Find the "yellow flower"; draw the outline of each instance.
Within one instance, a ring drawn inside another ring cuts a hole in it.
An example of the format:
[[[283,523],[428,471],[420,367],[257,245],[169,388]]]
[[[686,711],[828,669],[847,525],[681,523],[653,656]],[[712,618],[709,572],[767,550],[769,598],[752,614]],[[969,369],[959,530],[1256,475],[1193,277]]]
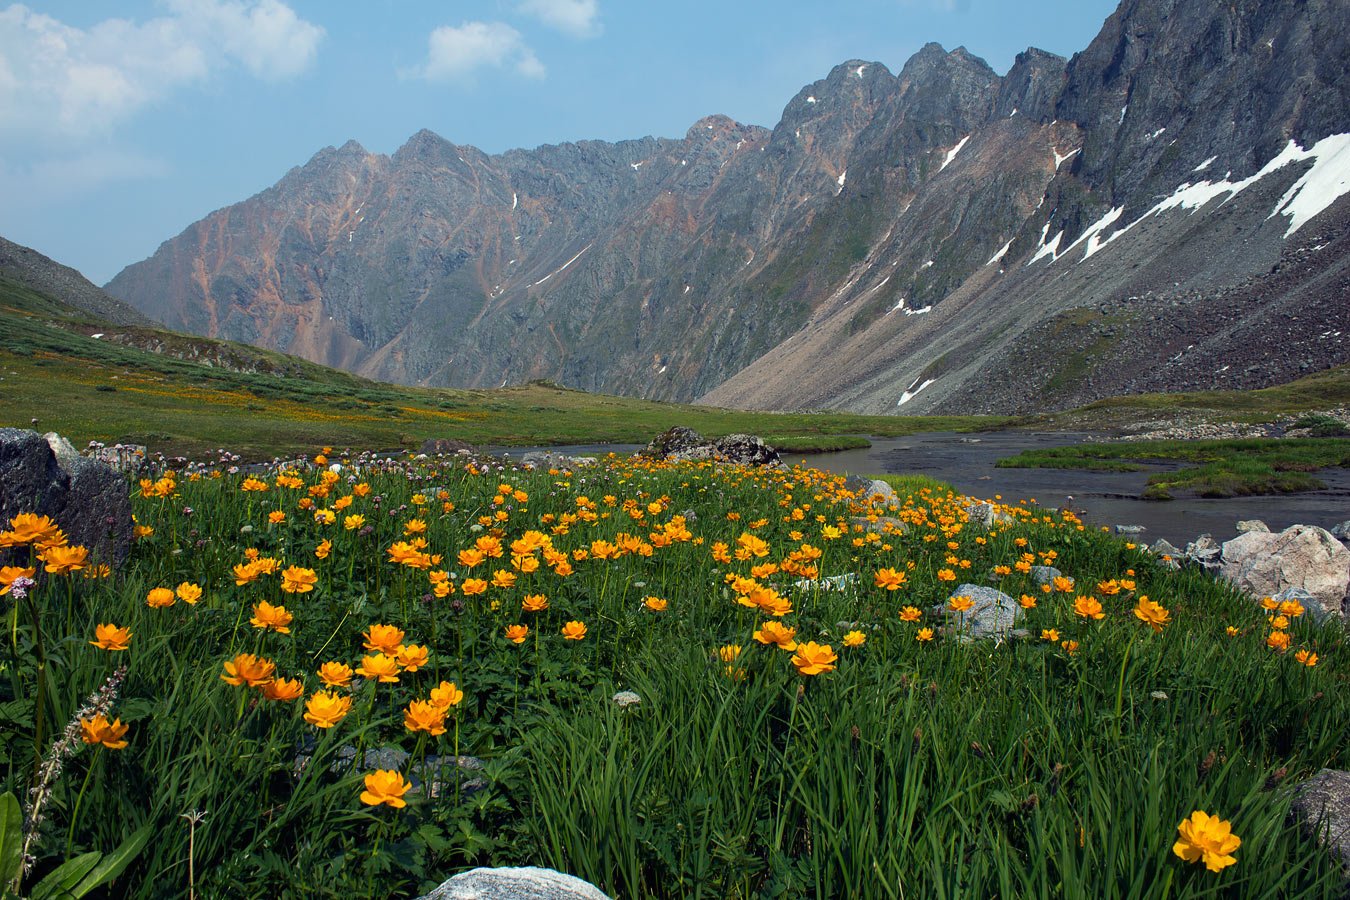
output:
[[[519,625],[509,625],[505,627],[505,638],[515,644],[521,644],[526,640],[529,631],[529,627],[520,623]]]
[[[360,795],[361,802],[369,806],[387,805],[394,808],[402,808],[407,805],[403,797],[411,787],[411,783],[405,780],[397,770],[378,770],[366,775],[364,779],[365,789]]]
[[[1269,621],[1271,628],[1275,630],[1284,630],[1289,627],[1290,621],[1287,617],[1281,615],[1279,616],[1271,617]]]
[[[504,589],[508,589],[514,586],[517,579],[516,573],[505,570],[497,570],[494,571],[491,583],[493,587]]]
[[[795,633],[795,628],[788,627],[777,621],[767,621],[760,628],[753,633],[753,638],[762,644],[778,646],[781,650],[790,651],[796,650],[798,646],[794,639]]]
[[[585,638],[587,631],[586,625],[582,622],[573,620],[566,623],[562,629],[563,637],[568,640],[580,641]]]
[[[1225,630],[1226,630],[1226,634],[1230,637],[1235,637],[1239,635],[1241,631],[1238,627],[1234,626],[1227,626]]]
[[[270,628],[282,634],[290,634],[289,626],[293,619],[293,615],[286,610],[284,606],[275,606],[266,601],[261,601],[253,607],[253,616],[249,622],[256,628],[264,630]]]
[[[1104,613],[1102,605],[1096,598],[1089,596],[1083,596],[1081,595],[1075,598],[1074,607],[1074,611],[1077,616],[1097,620],[1104,618]]]
[[[1209,871],[1216,872],[1237,862],[1232,853],[1241,846],[1241,838],[1231,833],[1231,822],[1197,810],[1178,825],[1179,839],[1173,846],[1173,852],[1187,862],[1203,862]]]
[[[300,679],[287,679],[281,678],[263,686],[262,692],[266,699],[275,701],[288,702],[304,695],[304,689]]]
[[[956,581],[956,574],[952,569],[944,568],[937,571],[937,577],[939,581],[948,582]]]
[[[876,587],[891,591],[897,590],[905,585],[908,577],[906,573],[898,571],[893,568],[882,568],[875,573],[874,580]]]
[[[39,544],[51,542],[60,534],[60,527],[48,516],[31,513],[19,513],[10,520],[11,530],[3,533],[3,542],[0,546],[21,546],[27,544]]]
[[[268,485],[263,481],[254,477],[250,476],[243,481],[240,487],[241,491],[248,492],[264,492],[268,490]]]
[[[350,666],[339,661],[330,661],[322,664],[317,674],[327,687],[345,687],[350,686],[354,673]]]
[[[862,646],[866,640],[865,633],[856,629],[845,634],[842,640],[844,646],[851,648]]]
[[[461,586],[461,592],[467,596],[470,596],[483,593],[487,590],[488,583],[485,579],[470,578],[464,580]]]
[[[158,587],[148,591],[146,602],[149,607],[154,608],[162,608],[174,605],[177,599],[174,591],[168,588]]]
[[[397,659],[382,652],[364,656],[361,665],[357,667],[356,672],[365,678],[383,683],[393,683],[399,680],[399,667]]]
[[[1060,642],[1061,648],[1065,650],[1069,655],[1073,655],[1079,650],[1079,642],[1075,640],[1064,640]]]
[[[412,700],[405,711],[404,725],[407,729],[414,732],[423,731],[432,736],[437,736],[446,733],[445,720],[446,710],[432,701]]]
[[[654,596],[649,596],[644,599],[644,606],[650,610],[658,612],[665,611],[668,605],[668,600]]]
[[[1164,626],[1170,623],[1170,612],[1155,601],[1150,600],[1147,596],[1140,596],[1134,614],[1138,619],[1152,627],[1155,632],[1161,631]]]
[[[1288,632],[1280,631],[1273,631],[1268,636],[1266,640],[1267,646],[1282,653],[1286,651],[1290,644],[1290,637]]]
[[[363,635],[365,649],[378,651],[390,655],[396,655],[399,646],[404,642],[405,632],[394,625],[378,624],[372,624]]]
[[[1268,611],[1274,611],[1278,609],[1280,605],[1280,602],[1275,600],[1271,597],[1267,596],[1260,601],[1261,606]]]
[[[950,598],[948,602],[948,609],[954,612],[964,612],[970,610],[973,605],[973,601],[971,597],[964,595],[958,595]]]
[[[921,617],[922,613],[919,609],[913,606],[904,606],[899,615],[900,620],[906,622],[911,622],[918,621]]]
[[[317,575],[314,570],[295,566],[290,566],[282,572],[283,581],[281,588],[285,593],[303,593],[312,591],[317,581]]]
[[[278,510],[274,510],[268,514],[269,523],[274,524],[280,524],[285,522],[286,518],[285,512]]]
[[[88,549],[82,546],[54,546],[47,549],[37,557],[44,562],[45,571],[52,574],[66,574],[83,569],[88,563]]]
[[[459,704],[465,698],[462,690],[458,689],[455,683],[443,681],[431,691],[430,698],[434,705],[443,710],[447,710],[451,707]]]
[[[319,728],[331,728],[349,713],[353,702],[351,697],[326,691],[317,691],[307,702],[303,719]]]
[[[109,723],[105,715],[99,714],[88,720],[80,719],[80,723],[83,742],[87,744],[100,744],[109,749],[118,750],[128,746],[128,742],[124,739],[129,727],[121,723],[119,718]]]
[[[1018,602],[1023,609],[1034,609],[1037,604],[1037,599],[1035,596],[1023,593],[1020,597]]]
[[[1296,599],[1289,599],[1291,600],[1282,601],[1279,606],[1279,613],[1282,615],[1296,618],[1301,616],[1305,613],[1305,609],[1301,602]]]
[[[127,650],[132,633],[128,627],[120,627],[110,623],[96,625],[95,631],[96,640],[88,642],[92,645],[108,651],[120,651]]]
[[[365,525],[365,516],[361,514],[353,514],[345,517],[343,523],[344,529],[349,531],[358,529]]]
[[[396,657],[399,664],[404,670],[410,673],[415,672],[421,667],[428,663],[429,651],[425,645],[407,644],[400,646],[397,650]]]
[[[934,630],[929,627],[925,627],[918,630],[916,634],[916,640],[922,642],[932,641],[934,637]]]
[[[1294,657],[1296,661],[1306,666],[1311,667],[1316,665],[1318,661],[1318,653],[1311,652],[1306,649],[1301,649],[1295,653]]]
[[[175,591],[177,598],[190,605],[197,603],[201,598],[203,594],[202,588],[197,584],[185,581],[178,586]]]
[[[1058,642],[1060,639],[1059,632],[1055,629],[1043,629],[1041,633],[1041,638],[1046,641],[1051,642]]]
[[[262,687],[274,679],[275,665],[272,661],[249,654],[238,654],[233,660],[224,662],[225,673],[220,676],[222,680],[234,686]]]
[[[527,612],[539,612],[548,608],[548,600],[546,596],[541,594],[531,594],[525,596],[522,600],[522,609]]]
[[[801,675],[812,676],[833,671],[838,657],[830,645],[813,642],[797,645],[796,653],[792,656],[791,661]]]
[[[1074,588],[1074,578],[1066,576],[1055,576],[1052,581],[1052,586],[1054,590],[1064,593],[1072,592]]]

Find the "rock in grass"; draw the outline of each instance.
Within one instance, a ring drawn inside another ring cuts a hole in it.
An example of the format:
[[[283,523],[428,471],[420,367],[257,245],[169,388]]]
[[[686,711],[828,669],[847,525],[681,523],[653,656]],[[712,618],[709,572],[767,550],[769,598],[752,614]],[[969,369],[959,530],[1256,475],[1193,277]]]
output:
[[[1288,588],[1272,596],[1275,601],[1280,602],[1291,600],[1298,601],[1304,608],[1307,615],[1317,624],[1324,624],[1332,615],[1318,599],[1308,592],[1300,588]]]
[[[1031,566],[1030,573],[1037,585],[1053,584],[1054,579],[1063,577],[1063,573],[1057,568],[1049,566]]]
[[[780,467],[784,464],[776,450],[757,436],[745,434],[733,434],[710,442],[694,430],[681,426],[675,426],[653,439],[638,455],[675,462],[685,461],[714,460],[735,464]]]
[[[609,900],[608,896],[589,883],[577,878],[548,869],[533,867],[505,867],[501,868],[479,868],[456,875],[418,900]]]
[[[132,521],[128,484],[125,478],[106,464],[79,455],[67,441],[55,434],[45,437],[32,430],[0,428],[0,526],[7,527],[10,519],[23,511],[51,517],[63,529],[71,544],[89,547],[91,562],[120,565],[129,553],[132,537]]]
[[[1301,824],[1306,835],[1328,849],[1342,863],[1342,875],[1347,887],[1350,887],[1350,772],[1323,768],[1313,777],[1296,788],[1290,814]]]
[[[958,640],[963,642],[988,638],[1005,639],[1011,636],[1017,624],[1024,616],[1025,612],[1017,601],[1009,595],[990,587],[966,583],[961,585],[953,591],[948,600],[958,596],[966,596],[972,600],[971,608],[961,613],[952,613],[946,603],[934,606],[931,611],[939,615],[949,616],[951,630],[956,634]]]
[[[879,497],[881,504],[886,505],[897,501],[897,496],[893,488],[886,482],[879,479],[872,479],[866,476],[853,474],[846,477],[844,485],[845,489],[853,493],[857,500],[864,501]]]
[[[1350,582],[1350,551],[1326,530],[1315,526],[1294,525],[1277,534],[1249,532],[1223,544],[1221,559],[1221,576],[1254,599],[1273,596],[1289,588],[1299,588],[1308,592],[1330,613],[1341,615]]]
[[[964,509],[970,523],[988,530],[997,525],[1006,525],[1015,524],[1016,520],[1011,515],[998,509],[994,504],[987,502],[981,502],[968,505]]]

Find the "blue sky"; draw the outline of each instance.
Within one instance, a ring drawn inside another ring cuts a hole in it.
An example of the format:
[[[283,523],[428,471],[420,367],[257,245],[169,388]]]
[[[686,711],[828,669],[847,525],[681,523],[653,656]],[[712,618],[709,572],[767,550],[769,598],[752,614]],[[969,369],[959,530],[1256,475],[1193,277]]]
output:
[[[137,3],[76,0],[7,5],[0,0],[0,236],[37,249],[101,284],[204,215],[270,186],[321,148],[355,139],[372,151],[390,153],[421,127],[491,152],[574,140],[680,136],[701,116],[721,112],[743,122],[772,126],[794,93],[849,58],[881,61],[894,72],[927,41],[968,48],[1002,73],[1028,44],[1068,56],[1086,46],[1115,6],[1114,0],[836,0],[832,3],[789,0],[427,0],[146,0]]]

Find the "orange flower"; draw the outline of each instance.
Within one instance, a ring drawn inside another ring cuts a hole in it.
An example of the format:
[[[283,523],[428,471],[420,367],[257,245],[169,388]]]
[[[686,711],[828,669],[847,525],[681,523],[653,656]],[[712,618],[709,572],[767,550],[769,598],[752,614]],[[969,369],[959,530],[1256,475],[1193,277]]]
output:
[[[286,519],[285,511],[275,510],[268,514],[268,519],[270,524],[279,524],[284,523]]]
[[[169,607],[175,604],[177,598],[174,591],[168,588],[158,587],[148,591],[146,602],[148,607],[155,608],[160,608]]]
[[[397,649],[396,657],[399,664],[404,670],[410,673],[416,672],[419,668],[427,664],[429,656],[429,650],[425,645],[405,644]]]
[[[668,605],[668,601],[662,598],[654,596],[649,596],[644,599],[644,606],[648,609],[657,612],[665,611]]]
[[[1077,616],[1097,620],[1104,618],[1104,613],[1102,605],[1095,597],[1081,595],[1076,597],[1074,604],[1074,611]]]
[[[1273,631],[1268,636],[1266,640],[1267,646],[1282,653],[1286,651],[1290,644],[1290,637],[1287,631]]]
[[[1170,612],[1155,601],[1149,600],[1147,596],[1140,596],[1133,614],[1140,620],[1151,627],[1156,632],[1160,632],[1164,626],[1170,623]]]
[[[973,605],[973,601],[971,597],[966,595],[957,595],[950,598],[947,605],[950,611],[963,613],[971,609]]]
[[[293,619],[293,615],[286,610],[284,606],[275,606],[266,601],[261,601],[253,607],[253,616],[249,622],[256,628],[264,630],[270,628],[282,634],[290,634],[289,626]]]
[[[275,665],[272,661],[249,654],[238,654],[233,660],[224,662],[225,673],[219,677],[230,684],[237,686],[260,687],[269,683],[274,679]]]
[[[304,720],[320,728],[328,728],[333,726],[349,713],[353,702],[351,696],[345,696],[325,691],[318,691],[307,701]]]
[[[443,681],[430,693],[431,702],[439,708],[447,710],[451,707],[459,704],[464,698],[463,690],[458,689],[455,683]]]
[[[515,644],[521,644],[526,640],[529,630],[528,626],[522,624],[520,625],[509,625],[505,627],[505,638]]]
[[[833,671],[838,657],[830,645],[813,642],[797,645],[796,653],[792,656],[791,661],[801,675],[812,676]]]
[[[587,631],[586,625],[582,622],[573,620],[566,623],[562,629],[563,637],[568,640],[580,641],[585,638]]]
[[[52,574],[68,574],[85,568],[88,563],[88,549],[82,546],[54,546],[47,549],[37,557],[44,562],[45,571]]]
[[[399,646],[404,642],[405,632],[394,625],[378,624],[372,624],[363,635],[365,649],[378,651],[392,656],[396,654]]]
[[[904,586],[908,577],[906,573],[898,571],[893,568],[882,568],[874,575],[874,582],[877,587],[890,591],[896,590]]]
[[[394,808],[403,808],[407,803],[402,798],[411,787],[411,783],[405,780],[397,770],[378,770],[366,775],[364,779],[365,789],[360,795],[361,802],[369,806],[387,805]]]
[[[281,678],[263,686],[262,691],[265,699],[282,702],[288,702],[304,695],[304,689],[300,679],[287,679]]]
[[[539,612],[548,608],[548,600],[546,596],[541,594],[531,594],[525,596],[522,600],[522,609],[527,612]]]
[[[913,606],[904,606],[900,612],[899,617],[901,621],[908,622],[918,621],[921,617],[922,613],[919,609]]]
[[[356,672],[365,678],[382,683],[393,683],[399,680],[399,666],[395,657],[379,652],[372,655],[364,656],[361,665],[357,667]]]
[[[330,540],[325,539],[318,544],[314,552],[317,559],[325,559],[331,554],[332,544]]]
[[[109,623],[97,625],[95,629],[96,640],[88,642],[92,645],[108,651],[123,651],[128,649],[132,633],[129,628],[117,626]]]
[[[485,593],[489,584],[484,579],[470,578],[463,581],[460,590],[464,595],[469,596]]]
[[[177,598],[190,605],[197,603],[201,598],[203,594],[202,588],[197,584],[185,581],[178,586],[175,591]]]
[[[432,736],[437,736],[446,733],[445,721],[446,709],[436,705],[434,701],[412,700],[405,711],[404,725],[407,729],[414,732],[423,731]]]
[[[954,571],[948,568],[942,568],[937,573],[937,577],[939,581],[948,582],[956,581],[956,575]]]
[[[1060,639],[1059,632],[1055,629],[1043,629],[1041,633],[1041,638],[1046,641],[1051,642],[1058,642]]]
[[[354,673],[350,665],[337,661],[330,661],[322,664],[317,674],[327,687],[346,687],[350,686]]]
[[[122,749],[129,745],[124,738],[129,726],[121,724],[120,717],[109,723],[105,715],[99,714],[88,720],[80,719],[80,723],[83,742],[87,744],[99,744],[113,750]]]
[[[507,570],[497,570],[494,571],[491,583],[493,587],[501,589],[507,589],[514,587],[517,577],[515,573]]]
[[[1311,667],[1316,665],[1318,661],[1318,654],[1305,649],[1300,649],[1295,653],[1294,657],[1296,661],[1306,666]]]
[[[929,627],[925,627],[918,630],[916,634],[916,640],[922,642],[932,641],[934,637],[934,630]]]
[[[1022,594],[1018,601],[1021,607],[1025,609],[1031,609],[1036,607],[1037,603],[1037,599],[1035,596],[1027,594]]]
[[[796,650],[798,646],[794,639],[795,633],[795,628],[788,627],[777,621],[768,621],[763,624],[760,629],[755,631],[752,635],[756,641],[766,645],[775,645],[786,651]]]
[[[861,631],[857,630],[853,630],[844,635],[843,640],[843,646],[851,648],[862,646],[866,641],[866,635]]]
[[[317,575],[314,570],[295,566],[290,566],[282,572],[283,581],[281,588],[285,593],[303,593],[312,591],[317,581]]]
[[[1074,587],[1074,578],[1066,576],[1055,576],[1052,580],[1052,586],[1054,590],[1064,593],[1072,592]]]

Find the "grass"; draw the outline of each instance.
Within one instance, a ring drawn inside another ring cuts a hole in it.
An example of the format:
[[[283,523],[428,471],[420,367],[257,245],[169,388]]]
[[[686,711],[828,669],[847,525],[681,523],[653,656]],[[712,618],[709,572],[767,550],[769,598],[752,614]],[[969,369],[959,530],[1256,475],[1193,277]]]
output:
[[[410,897],[473,865],[542,865],[584,877],[614,897],[929,897],[1334,898],[1341,892],[1339,863],[1287,821],[1292,786],[1323,767],[1346,768],[1346,632],[1293,616],[1275,631],[1260,607],[1200,573],[1168,571],[1137,548],[1030,505],[999,506],[1010,522],[987,532],[966,523],[965,500],[925,477],[890,477],[902,498],[890,508],[858,506],[837,477],[801,468],[778,472],[609,458],[596,468],[541,472],[433,461],[352,459],[337,473],[318,466],[248,480],[208,461],[145,482],[133,495],[140,536],[124,569],[109,577],[49,574],[8,610],[0,677],[0,788],[24,797],[52,734],[118,665],[127,669],[110,716],[129,726],[126,749],[81,744],[54,785],[28,885],[74,854],[110,850],[143,824],[156,834],[109,890],[109,897]],[[963,644],[961,617],[942,606],[960,584],[991,585],[1024,599],[1026,638]],[[325,662],[374,668],[380,624],[393,628],[409,666],[388,683],[359,678],[331,692],[353,703],[328,729],[304,720],[324,687],[316,673]],[[1178,823],[1197,808],[1229,820],[1242,841],[1234,864],[1215,874],[1173,855]],[[431,758],[438,790],[408,789],[403,808],[362,802],[376,765],[336,766],[342,752],[395,748],[409,757],[389,762],[400,782]],[[287,701],[222,679],[243,652],[264,657],[305,696]],[[834,669],[801,675],[790,652],[755,638],[771,620],[832,649]],[[409,729],[410,710],[446,681],[464,692],[423,730]],[[1022,569],[1050,563],[1077,580],[1073,591],[1042,591]],[[872,535],[848,527],[856,515],[899,516],[907,529]],[[90,646],[100,622],[131,630],[126,651]],[[1170,611],[1158,632],[1133,613],[1145,593]],[[153,590],[200,586],[200,600],[152,607]],[[464,753],[484,761],[479,790],[449,761]],[[1100,620],[1074,614],[1076,595],[1101,600]],[[261,602],[285,606],[288,634],[264,626],[282,621]],[[641,702],[622,709],[610,698],[634,690]],[[584,640],[563,637],[568,622],[586,625]],[[32,550],[21,541],[9,562],[26,563]]]
[[[412,388],[374,382],[287,356],[242,345],[152,330],[107,325],[0,277],[0,426],[35,427],[58,431],[78,445],[91,441],[141,443],[167,455],[199,456],[224,446],[252,461],[288,455],[302,447],[337,443],[386,448],[416,448],[427,438],[455,438],[477,445],[521,446],[602,443],[644,443],[671,425],[687,425],[713,438],[738,431],[769,435],[788,452],[800,453],[868,446],[862,435],[898,436],[922,431],[988,428],[1009,420],[989,417],[914,417],[755,413],[591,394],[541,382],[488,391]],[[89,336],[102,331],[124,337],[128,344]]]
[[[1078,444],[1066,447],[1031,450],[997,461],[998,467],[1074,469],[1125,472],[1144,470],[1141,460],[1200,463],[1176,471],[1151,475],[1143,495],[1144,499],[1171,500],[1173,491],[1189,491],[1203,497],[1223,497],[1300,492],[1325,488],[1325,484],[1310,474],[1326,467],[1350,467],[1350,440],[1341,438],[1176,440]]]

